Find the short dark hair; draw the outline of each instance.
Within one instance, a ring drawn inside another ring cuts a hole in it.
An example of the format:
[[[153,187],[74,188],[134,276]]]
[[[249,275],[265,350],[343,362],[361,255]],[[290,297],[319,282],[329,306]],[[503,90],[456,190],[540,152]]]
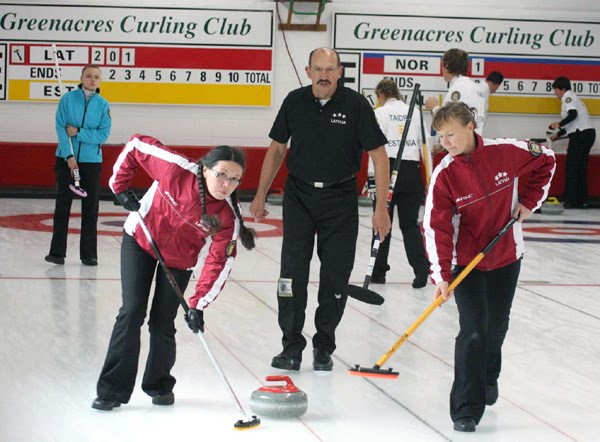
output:
[[[504,78],[503,74],[501,72],[497,71],[493,71],[486,77],[486,81],[490,81],[491,83],[499,85],[503,82]]]
[[[384,78],[384,79],[380,81],[377,85],[375,89],[376,94],[380,94],[387,98],[393,98],[400,99],[400,94],[398,88],[396,84],[393,80],[388,78]]]
[[[337,51],[333,49],[325,47],[320,47],[322,48],[317,48],[311,51],[309,55],[308,67],[309,66],[310,68],[311,64],[313,55],[316,51],[323,50],[327,50],[331,51],[335,54],[337,63],[337,66],[340,67],[341,63],[339,55]]]
[[[562,76],[555,79],[552,85],[553,90],[554,89],[567,90],[571,90],[571,83],[569,79],[566,77]]]
[[[450,73],[456,75],[466,75],[468,71],[468,53],[460,49],[454,48],[445,52],[442,58],[442,63],[446,70]]]

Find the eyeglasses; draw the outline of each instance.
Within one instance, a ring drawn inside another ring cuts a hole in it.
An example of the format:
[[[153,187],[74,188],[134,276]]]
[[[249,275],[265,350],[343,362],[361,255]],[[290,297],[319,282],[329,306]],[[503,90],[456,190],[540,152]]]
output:
[[[210,171],[211,171],[215,177],[219,180],[223,182],[225,181],[230,185],[235,185],[235,186],[239,185],[241,181],[240,178],[236,177],[228,177],[226,173],[209,168],[206,169]]]

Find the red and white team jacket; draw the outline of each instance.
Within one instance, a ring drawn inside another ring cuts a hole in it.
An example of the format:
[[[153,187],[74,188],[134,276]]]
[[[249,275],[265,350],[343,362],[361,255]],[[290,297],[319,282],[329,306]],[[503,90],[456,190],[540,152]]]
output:
[[[193,268],[197,264],[201,250],[205,244],[209,231],[201,220],[203,214],[197,179],[198,164],[176,152],[169,150],[153,137],[135,134],[128,142],[114,164],[112,176],[108,183],[114,193],[121,193],[128,189],[138,166],[142,167],[154,181],[150,188],[140,201],[141,207],[139,211],[144,218],[150,232],[167,265],[176,269],[184,270]],[[216,200],[206,191],[206,212],[219,216],[222,227],[220,231],[212,236],[212,242],[194,293],[189,299],[190,308],[203,309],[219,295],[231,270],[236,254],[236,243],[240,226],[232,205],[231,199]],[[137,213],[131,213],[124,224],[125,231],[134,237],[142,249],[156,258],[152,249],[139,223],[139,219]]]
[[[540,207],[547,196],[551,180],[556,167],[554,153],[549,149],[534,142],[518,141],[514,139],[484,139],[476,134],[477,146],[474,154],[454,156],[446,155],[433,173],[426,201],[423,226],[426,249],[431,266],[431,277],[436,284],[442,281],[451,282],[451,265],[466,266],[493,238],[510,218],[513,211],[519,203],[533,211]],[[515,223],[511,232],[504,236],[475,268],[486,271],[496,269],[513,263],[522,256],[524,247],[521,223]],[[518,195],[518,177],[529,172],[529,181],[522,195]]]

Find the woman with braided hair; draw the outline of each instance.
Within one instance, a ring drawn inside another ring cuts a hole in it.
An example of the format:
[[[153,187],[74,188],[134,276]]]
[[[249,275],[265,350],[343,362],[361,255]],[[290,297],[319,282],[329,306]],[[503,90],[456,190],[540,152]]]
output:
[[[246,165],[241,151],[228,146],[215,147],[196,163],[182,155],[170,150],[153,137],[135,134],[127,143],[115,163],[109,185],[124,208],[132,212],[125,222],[121,254],[122,305],[117,316],[105,361],[97,385],[97,397],[91,406],[96,409],[108,411],[129,401],[134,387],[140,348],[140,330],[145,318],[152,282],[156,273],[154,294],[149,316],[150,348],[141,387],[151,398],[154,405],[172,405],[174,401],[173,387],[176,381],[170,372],[175,362],[176,350],[174,321],[177,313],[179,301],[157,259],[139,223],[139,216],[143,218],[156,244],[182,292],[186,289],[193,268],[208,237],[213,239],[194,292],[188,300],[190,309],[185,321],[194,332],[204,331],[203,311],[220,293],[231,270],[236,254],[236,246],[238,235],[246,249],[254,248],[255,231],[244,226],[236,192]],[[140,201],[129,188],[138,165],[142,167],[154,182]]]

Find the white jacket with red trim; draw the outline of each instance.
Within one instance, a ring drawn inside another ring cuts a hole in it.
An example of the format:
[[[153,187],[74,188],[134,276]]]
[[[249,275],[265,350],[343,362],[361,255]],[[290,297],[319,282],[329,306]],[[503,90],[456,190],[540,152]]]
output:
[[[128,189],[138,166],[142,167],[154,181],[149,189],[140,201],[141,207],[139,211],[144,218],[150,232],[167,265],[176,269],[184,270],[193,268],[198,262],[199,256],[208,236],[208,229],[202,222],[203,211],[198,186],[197,175],[198,165],[193,161],[176,152],[169,150],[153,137],[135,134],[128,142],[114,164],[113,173],[109,181],[109,186],[115,194],[121,193]],[[231,199],[216,200],[206,191],[206,210],[208,214],[219,216],[222,229],[212,236],[212,242],[194,293],[189,299],[190,308],[203,309],[219,295],[231,270],[236,254],[236,241],[239,233],[240,225],[233,208]],[[131,213],[125,223],[124,228],[126,232],[134,237],[141,248],[154,257],[154,253],[142,229],[138,228],[139,220],[137,213]]]
[[[475,153],[453,157],[449,153],[434,170],[426,200],[423,226],[426,249],[431,266],[431,277],[436,284],[442,281],[451,282],[451,269],[453,265],[466,266],[478,253],[482,251],[508,221],[519,203],[533,211],[540,207],[547,196],[551,180],[556,167],[554,153],[549,149],[536,143],[509,139],[484,139],[476,133],[477,145]],[[480,270],[493,270],[513,263],[522,256],[524,247],[521,223],[515,223],[511,232],[504,236],[476,267]],[[522,195],[518,195],[518,177],[528,173],[530,178]]]

